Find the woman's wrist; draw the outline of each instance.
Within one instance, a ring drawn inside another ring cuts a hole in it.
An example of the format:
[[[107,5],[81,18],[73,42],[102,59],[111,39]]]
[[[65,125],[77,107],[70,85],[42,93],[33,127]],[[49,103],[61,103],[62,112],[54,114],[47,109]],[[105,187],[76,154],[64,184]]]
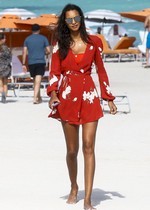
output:
[[[57,94],[55,90],[54,89],[51,93],[52,98],[53,97],[57,96]]]

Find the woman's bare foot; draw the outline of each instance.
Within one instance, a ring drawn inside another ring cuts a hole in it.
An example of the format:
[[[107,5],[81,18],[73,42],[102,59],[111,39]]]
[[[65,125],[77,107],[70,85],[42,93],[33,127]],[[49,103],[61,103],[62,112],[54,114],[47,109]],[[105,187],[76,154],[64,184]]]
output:
[[[88,208],[84,207],[84,210],[96,210],[96,208],[95,208],[91,206],[92,207],[86,207]]]
[[[96,208],[95,208],[88,202],[89,203],[84,202],[84,210],[96,210]]]
[[[78,191],[78,187],[77,185],[74,189],[72,188],[71,190],[68,198],[67,201],[68,204],[73,204],[77,203],[77,195]]]

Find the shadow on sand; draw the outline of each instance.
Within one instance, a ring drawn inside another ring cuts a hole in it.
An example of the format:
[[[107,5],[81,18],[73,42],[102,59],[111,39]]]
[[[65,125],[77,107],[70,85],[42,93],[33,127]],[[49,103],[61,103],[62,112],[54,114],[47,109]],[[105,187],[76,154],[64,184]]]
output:
[[[101,202],[107,200],[113,200],[113,197],[124,198],[126,197],[117,192],[113,191],[106,191],[96,188],[97,189],[93,189],[92,198],[92,204],[95,206],[100,205]],[[84,198],[84,190],[80,190],[78,193],[78,201],[83,200]],[[65,196],[60,197],[65,200],[67,199],[69,195],[65,195]]]

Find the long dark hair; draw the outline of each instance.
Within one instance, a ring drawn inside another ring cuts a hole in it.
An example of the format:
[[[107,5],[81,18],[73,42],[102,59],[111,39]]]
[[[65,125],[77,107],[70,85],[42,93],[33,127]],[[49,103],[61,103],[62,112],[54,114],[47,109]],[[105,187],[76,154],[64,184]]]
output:
[[[57,31],[56,33],[59,47],[60,57],[63,60],[67,56],[70,45],[73,41],[70,35],[70,31],[65,21],[66,16],[66,12],[71,10],[75,10],[78,11],[78,12],[81,17],[81,24],[79,29],[81,37],[81,38],[84,42],[88,43],[89,41],[88,32],[87,34],[84,20],[84,16],[82,11],[80,7],[76,5],[72,4],[67,4],[62,11],[58,21]]]

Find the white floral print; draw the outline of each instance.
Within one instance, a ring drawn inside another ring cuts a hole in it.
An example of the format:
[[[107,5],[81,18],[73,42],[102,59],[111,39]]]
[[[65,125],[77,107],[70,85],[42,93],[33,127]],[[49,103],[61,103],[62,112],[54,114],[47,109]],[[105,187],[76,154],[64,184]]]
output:
[[[49,82],[50,86],[54,84],[53,83],[57,82],[58,80],[58,79],[54,74],[53,76],[50,80]]]
[[[102,52],[102,48],[100,47],[98,47],[99,51]]]
[[[100,47],[98,47],[99,50],[101,55],[102,55],[102,48]]]
[[[77,101],[77,97],[76,96],[73,100],[73,102]]]
[[[66,99],[67,95],[70,94],[71,90],[71,88],[72,87],[68,86],[66,88],[62,93],[62,98]]]
[[[92,46],[91,45],[89,49],[92,50],[93,50],[94,47]]]
[[[96,66],[94,62],[93,62],[91,66],[91,68],[92,72],[96,72]]]
[[[107,93],[110,94],[111,94],[111,91],[110,86],[107,85],[106,82],[103,82],[106,87]]]
[[[58,46],[58,42],[53,48],[53,53],[56,53],[59,48]]]
[[[84,73],[84,69],[81,69],[80,72],[83,73]]]
[[[67,70],[66,75],[71,73],[69,72],[71,71],[68,71]]]
[[[93,103],[94,98],[97,97],[98,97],[98,94],[95,88],[94,90],[86,93],[86,91],[83,92],[83,99],[84,101],[87,100],[91,103],[89,104]]]

